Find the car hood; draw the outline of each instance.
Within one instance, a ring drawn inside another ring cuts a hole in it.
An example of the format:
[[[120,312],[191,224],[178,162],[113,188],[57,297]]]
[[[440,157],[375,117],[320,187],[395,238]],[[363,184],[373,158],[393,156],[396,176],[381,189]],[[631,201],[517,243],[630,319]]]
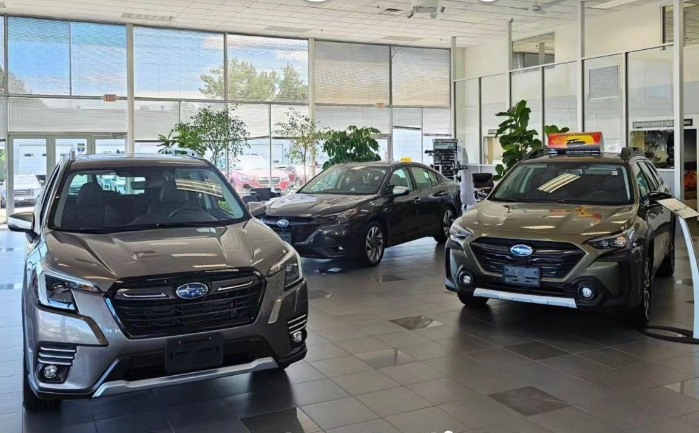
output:
[[[369,201],[375,198],[375,196],[359,195],[310,194],[301,194],[300,193],[287,195],[270,203],[267,208],[266,214],[272,216],[294,216],[305,217],[325,215],[343,211],[352,208]]]
[[[543,236],[554,237],[562,235],[575,235],[588,238],[618,232],[629,228],[637,211],[636,207],[631,205],[615,206],[595,206],[549,203],[504,203],[485,200],[478,207],[467,212],[460,220],[460,224],[464,227],[473,230],[475,235],[494,235],[498,232],[513,232],[523,237],[539,237]]]
[[[242,169],[234,170],[239,174],[247,176],[260,177],[269,177],[270,173],[270,170],[266,168],[262,169]],[[272,177],[285,177],[286,173],[277,169],[272,169],[271,173]]]
[[[49,232],[46,237],[45,261],[52,268],[96,283],[105,291],[118,279],[139,276],[171,274],[230,268],[253,267],[265,275],[286,253],[284,245],[278,236],[255,218],[246,222],[222,227],[182,228],[172,228],[105,234],[89,234],[55,231]]]

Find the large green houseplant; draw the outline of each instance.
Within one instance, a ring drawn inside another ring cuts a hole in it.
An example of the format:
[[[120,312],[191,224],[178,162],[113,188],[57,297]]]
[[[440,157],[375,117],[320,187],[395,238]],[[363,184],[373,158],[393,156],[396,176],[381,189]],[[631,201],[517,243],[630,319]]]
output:
[[[310,175],[315,175],[314,171],[318,155],[321,148],[320,142],[327,136],[327,132],[317,126],[317,124],[308,116],[297,111],[292,108],[287,111],[287,119],[276,124],[277,129],[276,134],[290,139],[291,143],[288,155],[290,160],[295,163],[300,163],[303,165],[304,175],[303,179],[308,180]],[[307,173],[307,167],[311,167],[313,173]]]
[[[382,159],[378,152],[380,148],[378,141],[374,138],[381,133],[378,129],[369,127],[367,128],[359,128],[351,124],[346,131],[332,131],[327,134],[326,140],[323,145],[323,149],[327,154],[329,159],[323,166],[324,169],[332,165],[351,162],[363,162],[378,161]]]
[[[529,123],[531,111],[524,99],[504,112],[497,113],[496,116],[506,118],[498,127],[496,137],[499,137],[501,146],[503,150],[502,163],[495,166],[496,174],[493,180],[500,180],[514,166],[528,155],[533,152],[543,149],[544,145],[538,137],[538,132],[534,129],[529,129]],[[555,133],[564,133],[569,131],[568,127],[560,128],[554,125],[546,125],[543,132],[547,135]]]

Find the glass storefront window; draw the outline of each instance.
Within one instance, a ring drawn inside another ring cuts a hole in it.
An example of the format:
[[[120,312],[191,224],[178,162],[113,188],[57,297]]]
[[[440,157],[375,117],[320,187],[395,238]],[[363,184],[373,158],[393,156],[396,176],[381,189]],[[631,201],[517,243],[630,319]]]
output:
[[[584,61],[584,110],[585,116],[583,129],[591,131],[603,131],[605,150],[609,152],[620,152],[620,149],[626,145],[626,138],[624,137],[623,108],[624,89],[622,75],[623,55],[612,55]]]
[[[572,131],[578,130],[577,125],[577,86],[576,63],[568,63],[545,67],[543,70],[544,76],[544,125],[555,125],[561,128],[567,127]]]
[[[499,139],[495,137],[499,125],[503,120],[495,114],[504,111],[508,108],[507,93],[507,86],[508,74],[500,74],[481,78],[481,106],[482,150],[483,154],[482,159],[482,163],[488,165],[495,165],[501,163],[502,153],[502,149],[500,145]]]

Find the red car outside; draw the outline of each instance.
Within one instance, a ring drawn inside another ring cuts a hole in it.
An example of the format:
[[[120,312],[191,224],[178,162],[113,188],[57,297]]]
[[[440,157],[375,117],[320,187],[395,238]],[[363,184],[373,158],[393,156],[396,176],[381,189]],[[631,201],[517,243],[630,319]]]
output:
[[[288,174],[284,171],[274,168],[270,169],[270,163],[260,155],[252,154],[240,156],[228,179],[238,192],[244,192],[254,188],[265,188],[270,187],[273,191],[280,192],[288,192],[293,185]]]

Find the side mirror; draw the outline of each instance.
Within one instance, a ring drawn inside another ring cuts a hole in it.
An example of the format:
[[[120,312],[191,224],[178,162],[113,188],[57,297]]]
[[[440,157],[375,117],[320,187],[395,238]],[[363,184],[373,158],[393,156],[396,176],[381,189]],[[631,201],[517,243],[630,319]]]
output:
[[[669,193],[661,191],[654,191],[650,193],[649,198],[651,202],[656,202],[660,200],[671,198],[673,198],[673,196]]]
[[[8,217],[8,227],[11,231],[20,232],[31,234],[34,234],[34,212],[21,212],[13,214]]]
[[[408,187],[400,186],[395,186],[392,191],[391,196],[396,197],[406,196],[410,194],[410,190]]]
[[[264,203],[260,202],[249,202],[248,205],[248,209],[251,215],[256,218],[261,216],[265,214],[266,209],[266,205]]]

